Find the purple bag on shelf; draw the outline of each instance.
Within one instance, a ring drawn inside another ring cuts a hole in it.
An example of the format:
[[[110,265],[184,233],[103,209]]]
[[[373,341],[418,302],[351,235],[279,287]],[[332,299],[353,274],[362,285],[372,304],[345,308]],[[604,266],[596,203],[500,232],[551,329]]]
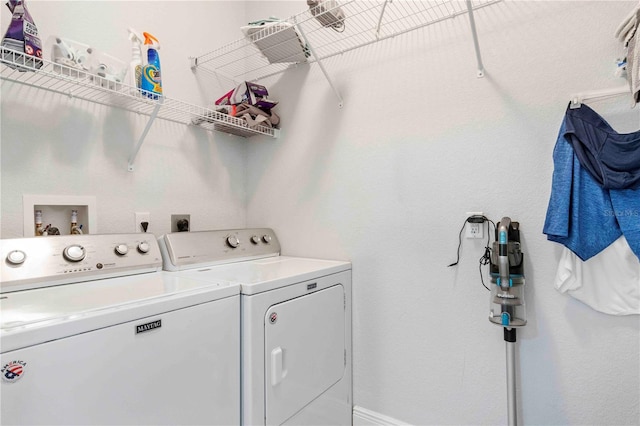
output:
[[[8,29],[2,41],[2,58],[8,66],[19,69],[21,71],[26,71],[29,69],[18,65],[24,65],[31,68],[39,69],[42,65],[42,44],[38,34],[37,28],[32,18],[25,5],[25,0],[9,0],[6,4],[12,13],[12,19]]]

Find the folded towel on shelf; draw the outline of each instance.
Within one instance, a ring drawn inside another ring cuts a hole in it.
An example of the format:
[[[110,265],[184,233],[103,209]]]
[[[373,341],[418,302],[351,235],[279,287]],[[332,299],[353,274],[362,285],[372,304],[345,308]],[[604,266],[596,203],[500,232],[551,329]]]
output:
[[[274,20],[263,20],[241,27],[241,29],[246,38],[254,44],[271,64],[276,63],[292,63],[305,62],[310,55],[309,50],[302,41],[294,25],[286,21]]]

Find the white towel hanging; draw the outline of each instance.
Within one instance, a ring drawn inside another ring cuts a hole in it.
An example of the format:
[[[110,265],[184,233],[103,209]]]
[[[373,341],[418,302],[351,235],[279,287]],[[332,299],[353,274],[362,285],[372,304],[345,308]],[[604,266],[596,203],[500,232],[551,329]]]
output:
[[[611,315],[640,315],[640,263],[638,258],[634,255],[625,238],[621,237],[600,253],[587,261],[582,261],[572,252],[568,248],[564,247],[558,266],[554,284],[556,289],[562,293],[567,293],[596,310]]]
[[[627,36],[633,29],[634,32],[637,25],[637,21],[636,16],[639,9],[640,11],[640,2],[629,14],[621,23],[615,31],[614,36],[622,42],[628,43]]]
[[[626,77],[634,104],[640,101],[640,41],[638,35],[638,27],[640,23],[640,4],[639,2],[620,24],[613,35],[623,44],[625,51],[625,64]]]

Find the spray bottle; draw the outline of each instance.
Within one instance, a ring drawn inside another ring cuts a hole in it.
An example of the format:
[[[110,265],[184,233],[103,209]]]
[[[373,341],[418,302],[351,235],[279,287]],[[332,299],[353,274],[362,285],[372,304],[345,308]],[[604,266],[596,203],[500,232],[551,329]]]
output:
[[[129,27],[129,39],[132,43],[131,47],[132,59],[130,65],[131,85],[139,89],[141,88],[141,81],[142,71],[143,65],[146,65],[146,61],[144,64],[142,61],[142,46],[143,40],[139,33],[133,29]]]
[[[158,40],[152,35],[146,32],[142,32],[145,38],[144,45],[147,51],[147,63],[143,67],[142,74],[141,89],[144,91],[145,95],[153,99],[158,99],[159,96],[162,96],[162,86],[161,77],[160,60],[158,51],[160,47]]]

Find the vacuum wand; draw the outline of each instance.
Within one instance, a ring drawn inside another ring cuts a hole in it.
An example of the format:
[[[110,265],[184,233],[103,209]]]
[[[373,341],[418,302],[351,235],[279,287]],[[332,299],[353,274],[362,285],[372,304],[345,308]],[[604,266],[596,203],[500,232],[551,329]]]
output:
[[[504,334],[506,353],[507,396],[508,416],[508,422],[509,426],[517,426],[517,401],[516,397],[517,393],[516,388],[515,347],[516,343],[516,329],[514,328],[508,329],[504,327]],[[512,332],[512,340],[508,340],[511,336]]]
[[[511,221],[510,217],[503,217],[496,227],[496,238],[491,255],[491,273],[492,285],[489,319],[492,323],[503,326],[506,351],[508,420],[510,426],[517,426],[516,383],[515,353],[516,335],[516,327],[526,326],[526,317],[524,307],[524,289],[523,254],[520,249],[519,223]]]

